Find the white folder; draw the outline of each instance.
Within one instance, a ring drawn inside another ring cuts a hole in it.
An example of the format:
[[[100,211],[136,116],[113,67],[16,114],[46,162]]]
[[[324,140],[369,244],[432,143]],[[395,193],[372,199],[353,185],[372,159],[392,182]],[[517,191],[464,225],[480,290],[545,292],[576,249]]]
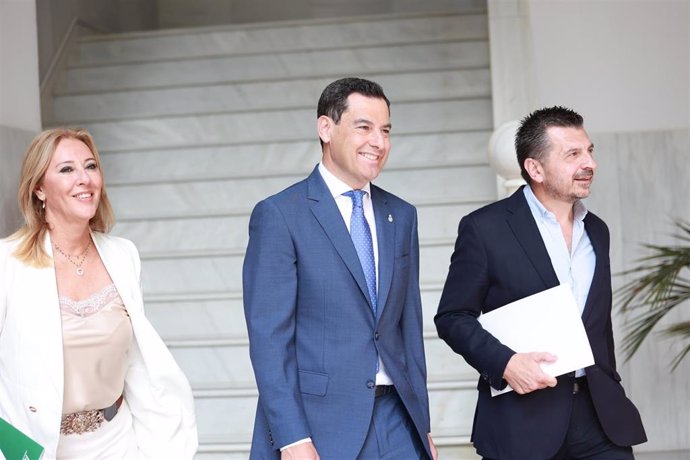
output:
[[[541,362],[542,370],[548,375],[556,377],[594,364],[594,359],[576,301],[568,284],[563,284],[511,303],[481,315],[478,319],[482,327],[504,344],[517,352],[547,352],[557,356],[557,360],[552,363]],[[492,397],[513,390],[508,386],[503,390],[491,389]]]

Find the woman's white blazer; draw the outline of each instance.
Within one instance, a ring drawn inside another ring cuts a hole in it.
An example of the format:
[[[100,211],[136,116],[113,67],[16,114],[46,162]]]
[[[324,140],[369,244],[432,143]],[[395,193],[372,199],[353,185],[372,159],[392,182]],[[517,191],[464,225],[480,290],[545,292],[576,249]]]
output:
[[[12,256],[17,241],[0,240],[0,416],[45,447],[44,460],[55,459],[62,413],[64,380],[63,349],[61,317],[54,267],[42,268],[29,267]],[[130,240],[94,232],[92,236],[96,248],[124,303],[131,320],[133,335],[129,369],[126,375],[124,393],[132,413],[134,430],[140,452],[146,459],[191,459],[196,451],[198,443],[191,386],[162,340],[144,315],[143,300],[140,282],[140,259],[136,248]],[[45,249],[52,256],[51,243],[46,235]]]

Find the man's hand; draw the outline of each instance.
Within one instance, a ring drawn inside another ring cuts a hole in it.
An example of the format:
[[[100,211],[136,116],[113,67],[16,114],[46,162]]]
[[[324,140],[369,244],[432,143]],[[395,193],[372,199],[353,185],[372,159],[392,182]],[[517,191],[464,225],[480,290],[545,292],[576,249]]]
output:
[[[549,353],[541,352],[533,352],[529,353],[517,353],[512,356],[505,369],[503,377],[517,394],[526,394],[543,388],[556,386],[557,382],[556,378],[548,375],[543,372],[539,365],[540,362],[555,362],[557,357]]]
[[[428,433],[428,439],[431,452],[433,457],[432,460],[437,460],[438,458],[438,453],[435,445],[432,439],[432,437],[430,433]]]
[[[304,443],[298,444],[281,451],[281,460],[319,460],[320,458],[312,442],[306,442]]]

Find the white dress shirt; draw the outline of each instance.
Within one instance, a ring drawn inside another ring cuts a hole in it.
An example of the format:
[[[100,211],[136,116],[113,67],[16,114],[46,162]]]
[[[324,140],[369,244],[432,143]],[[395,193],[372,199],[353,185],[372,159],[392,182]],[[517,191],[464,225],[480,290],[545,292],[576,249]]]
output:
[[[318,169],[322,177],[334,199],[349,233],[353,203],[351,198],[342,194],[354,190],[335,176],[320,162]],[[376,227],[373,206],[371,199],[371,188],[369,182],[361,190],[366,192],[363,198],[363,207],[365,218],[369,226],[371,234],[375,262],[377,291],[378,293],[378,258],[378,247]],[[393,385],[392,381],[385,371],[385,367],[379,356],[378,371],[376,375],[376,385]],[[313,441],[310,438],[305,438],[280,448],[281,451],[300,444]]]
[[[321,163],[319,165],[319,171],[333,197],[346,225],[349,233],[353,205],[350,197],[342,194],[352,190],[352,188],[343,182],[334,175]],[[370,182],[360,189],[366,192],[363,198],[363,204],[364,214],[370,229],[372,240],[376,271],[376,275],[377,293],[379,275],[378,262],[379,261],[377,236],[373,205],[371,198],[371,192]],[[379,356],[379,362],[378,371],[376,375],[376,385],[390,385],[394,384],[387,374],[383,363]]]
[[[580,199],[573,204],[573,227],[571,247],[569,251],[559,223],[553,213],[547,210],[534,194],[528,184],[523,191],[544,243],[560,284],[569,283],[581,314],[583,313],[593,277],[596,257],[592,244],[585,230],[584,219],[588,211]],[[584,369],[579,369],[576,373],[577,377],[585,375]]]

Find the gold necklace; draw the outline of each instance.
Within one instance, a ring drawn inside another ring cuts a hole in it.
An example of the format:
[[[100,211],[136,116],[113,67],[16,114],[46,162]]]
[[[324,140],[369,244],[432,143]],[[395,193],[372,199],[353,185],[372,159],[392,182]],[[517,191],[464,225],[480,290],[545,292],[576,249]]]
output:
[[[67,259],[71,263],[76,267],[75,271],[78,276],[83,276],[85,272],[84,268],[82,266],[85,260],[92,242],[90,238],[88,244],[82,254],[76,257],[76,261],[69,255],[64,252],[57,244],[58,243],[53,243],[55,249]]]

